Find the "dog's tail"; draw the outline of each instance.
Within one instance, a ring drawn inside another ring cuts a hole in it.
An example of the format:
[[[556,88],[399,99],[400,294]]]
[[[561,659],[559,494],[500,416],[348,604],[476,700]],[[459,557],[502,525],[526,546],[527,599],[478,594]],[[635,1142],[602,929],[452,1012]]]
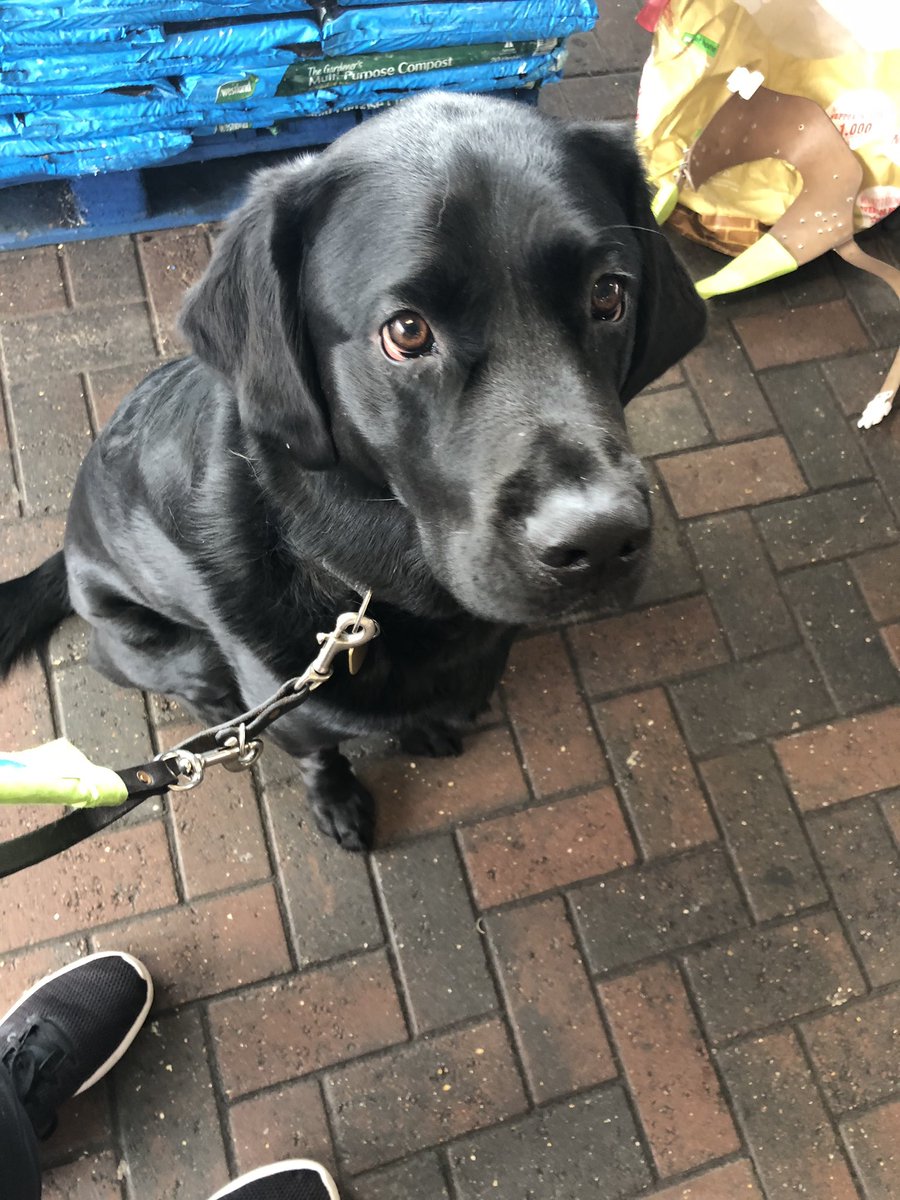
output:
[[[0,584],[0,679],[4,679],[20,661],[43,647],[56,627],[74,611],[70,600],[63,551],[58,551],[29,574]]]

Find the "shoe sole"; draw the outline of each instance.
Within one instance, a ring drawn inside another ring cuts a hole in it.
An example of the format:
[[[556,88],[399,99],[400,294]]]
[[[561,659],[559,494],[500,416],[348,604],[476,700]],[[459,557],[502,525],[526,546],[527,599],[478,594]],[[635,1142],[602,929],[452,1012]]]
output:
[[[62,968],[46,976],[32,986],[0,1020],[0,1026],[8,1020],[26,1004],[31,997],[51,981],[63,976],[73,970],[81,968],[85,963],[105,958],[117,958],[129,964],[147,985],[147,1000],[139,1015],[113,1053],[79,1088],[73,1095],[80,1095],[94,1085],[110,1071],[122,1057],[131,1045],[147,1018],[154,996],[153,980],[144,964],[134,957],[124,952],[98,952],[73,961]]]
[[[340,1200],[336,1185],[332,1177],[325,1167],[312,1160],[287,1160],[254,1170],[233,1181],[215,1193],[209,1200],[223,1200],[248,1184],[290,1171],[306,1170],[318,1175],[326,1190],[330,1200]]]

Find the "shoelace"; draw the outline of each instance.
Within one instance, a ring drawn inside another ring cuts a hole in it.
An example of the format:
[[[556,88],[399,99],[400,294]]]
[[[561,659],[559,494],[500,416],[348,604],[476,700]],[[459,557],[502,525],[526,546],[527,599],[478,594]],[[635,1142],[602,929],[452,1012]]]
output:
[[[6,1048],[2,1051],[2,1063],[10,1075],[16,1092],[39,1138],[44,1139],[52,1134],[57,1124],[56,1106],[66,1096],[61,1096],[59,1074],[61,1068],[73,1059],[73,1052],[68,1038],[51,1019],[30,1019],[21,1033],[9,1036]]]

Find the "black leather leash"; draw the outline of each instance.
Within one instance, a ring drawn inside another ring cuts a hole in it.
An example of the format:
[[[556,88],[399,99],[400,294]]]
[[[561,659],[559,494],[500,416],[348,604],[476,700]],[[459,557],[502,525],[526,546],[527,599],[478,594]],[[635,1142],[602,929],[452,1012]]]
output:
[[[151,797],[165,794],[169,790],[189,790],[201,784],[208,766],[221,765],[233,771],[248,769],[264,749],[259,737],[275,720],[305,703],[313,691],[332,676],[334,659],[343,652],[349,653],[351,673],[357,673],[366,644],[379,634],[378,623],[365,615],[371,594],[367,592],[358,611],[340,615],[331,633],[317,635],[321,648],[317,656],[301,675],[287,681],[266,701],[229,721],[197,733],[171,749],[162,752],[151,762],[116,771],[127,788],[128,798],[119,804],[102,807],[80,808],[43,827],[0,843],[0,879],[52,857],[102,830]]]

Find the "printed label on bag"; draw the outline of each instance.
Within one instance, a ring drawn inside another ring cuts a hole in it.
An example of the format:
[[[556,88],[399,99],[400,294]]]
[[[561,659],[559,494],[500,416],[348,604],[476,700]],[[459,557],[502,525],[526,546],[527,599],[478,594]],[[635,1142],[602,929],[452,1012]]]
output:
[[[682,33],[681,40],[684,45],[696,45],[703,49],[708,56],[713,57],[717,54],[720,44],[703,34],[697,32],[695,33]]]
[[[857,89],[842,93],[827,107],[826,112],[838,129],[851,149],[855,150],[872,142],[888,142],[897,129],[897,113],[895,103],[887,93],[876,89]]]
[[[888,216],[900,206],[900,188],[886,185],[877,185],[861,190],[857,198],[856,207],[861,215],[865,227],[871,226]]]

